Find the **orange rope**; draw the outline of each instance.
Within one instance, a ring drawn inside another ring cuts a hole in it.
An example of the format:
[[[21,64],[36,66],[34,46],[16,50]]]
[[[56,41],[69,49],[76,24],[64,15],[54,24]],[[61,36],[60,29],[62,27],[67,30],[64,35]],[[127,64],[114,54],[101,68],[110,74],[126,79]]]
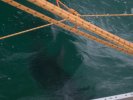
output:
[[[87,15],[79,15],[82,17],[113,17],[116,16],[114,17],[123,16],[133,16],[133,14],[91,14],[93,15],[89,14],[85,14]]]
[[[125,16],[133,16],[133,14],[83,14],[85,15],[80,15],[78,16],[85,17],[113,17],[116,16],[114,17]],[[59,3],[64,6],[67,10],[72,9],[70,8],[62,2],[58,0]]]
[[[74,15],[54,5],[44,0],[27,0],[30,2],[46,10],[50,11],[50,12],[59,16],[70,21],[71,22],[83,28],[96,34],[102,37],[103,38],[104,38],[118,45],[127,49],[133,50],[133,43],[132,43],[117,36],[111,33],[106,31],[107,30],[102,29],[99,27],[91,23],[86,21],[83,19],[81,19],[81,18]]]
[[[81,36],[83,36],[90,39],[105,45],[107,46],[123,52],[128,54],[132,54],[133,56],[133,51],[132,50],[121,47],[118,46],[107,41],[103,40],[100,39],[88,34],[77,29],[69,26],[56,20],[49,17],[45,15],[34,10],[20,4],[12,0],[2,0],[2,1],[7,3],[24,11],[40,18],[56,25],[69,31]]]
[[[19,32],[18,32],[4,36],[1,36],[0,39],[1,40],[5,39],[19,35],[29,32],[39,29],[50,26],[51,25],[53,25],[53,23],[48,23],[50,24],[43,25],[33,28]],[[61,20],[58,22],[62,22],[66,20]]]

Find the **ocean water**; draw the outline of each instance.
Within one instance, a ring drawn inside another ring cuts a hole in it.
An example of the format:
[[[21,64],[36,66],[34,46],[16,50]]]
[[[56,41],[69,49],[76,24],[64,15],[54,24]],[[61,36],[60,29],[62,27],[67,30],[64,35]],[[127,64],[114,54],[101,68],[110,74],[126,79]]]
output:
[[[133,56],[124,54],[100,44],[82,37],[74,35],[74,34],[53,25],[52,26],[41,29],[18,36],[3,40],[0,40],[0,100],[90,100],[96,98],[107,96],[115,95],[123,93],[132,92],[133,90]],[[0,36],[9,34],[31,28],[41,25],[48,23],[13,7],[0,1]],[[76,9],[79,13],[84,14],[91,14],[124,13],[133,13],[133,0],[61,0],[70,7]],[[112,33],[130,41],[133,42],[133,22],[132,24],[133,18],[132,16],[129,17],[86,17],[85,19],[106,30]],[[52,18],[59,19],[58,17],[52,14],[32,5],[24,0],[16,0],[24,4],[34,8],[52,17]],[[56,1],[50,0],[54,3]]]

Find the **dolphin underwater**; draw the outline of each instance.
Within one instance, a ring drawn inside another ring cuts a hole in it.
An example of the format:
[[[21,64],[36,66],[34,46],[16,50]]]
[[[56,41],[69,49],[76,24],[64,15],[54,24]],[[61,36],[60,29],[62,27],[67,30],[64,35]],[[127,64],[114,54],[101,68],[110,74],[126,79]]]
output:
[[[69,100],[73,100],[75,98],[80,98],[82,97],[81,94],[84,95],[90,91],[92,90],[89,85],[84,87],[83,88],[78,85],[77,80],[81,81],[79,80],[81,79],[75,79],[75,75],[81,73],[79,72],[82,62],[83,64],[83,59],[82,55],[80,51],[75,44],[76,41],[77,43],[77,38],[67,33],[68,34],[66,34],[59,32],[55,39],[55,37],[56,33],[51,40],[53,42],[49,42],[49,44],[42,49],[37,52],[32,58],[30,66],[30,71],[33,78],[41,87],[44,91],[46,96],[47,95],[52,94],[56,97],[57,94],[60,97],[67,98],[62,100],[68,100],[69,97],[71,99]],[[55,33],[50,33],[53,34]],[[79,74],[78,76],[80,76]],[[81,76],[80,78],[82,78]],[[78,72],[80,73],[77,73]],[[90,96],[89,97],[90,99]]]
[[[73,37],[67,34],[60,34],[59,32],[57,36],[56,36],[56,40],[54,40],[55,38],[53,38],[51,43],[42,49],[40,50],[38,50],[37,54],[35,54],[32,58],[30,66],[30,70],[31,74],[36,81],[46,90],[46,89],[50,90],[48,89],[56,90],[62,87],[66,81],[70,79],[73,75],[76,70],[77,70],[79,65],[82,63],[82,59],[80,55],[79,57],[79,53],[73,41],[75,37]]]

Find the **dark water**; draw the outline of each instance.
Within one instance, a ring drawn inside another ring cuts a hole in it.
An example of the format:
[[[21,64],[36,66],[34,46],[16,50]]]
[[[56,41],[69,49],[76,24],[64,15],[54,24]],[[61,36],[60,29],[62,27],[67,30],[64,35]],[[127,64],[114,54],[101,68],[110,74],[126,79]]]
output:
[[[133,91],[133,57],[119,52],[98,43],[94,42],[82,37],[76,36],[71,33],[60,28],[55,26],[45,28],[41,29],[25,34],[0,41],[0,100],[88,100],[96,98],[124,93]],[[0,36],[9,34],[41,25],[45,24],[47,23],[39,19],[6,4],[0,1]],[[122,13],[133,13],[133,0],[68,0],[63,0],[66,4],[75,9],[82,14],[89,14]],[[85,19],[113,33],[130,41],[133,41],[133,22],[133,17],[89,17]],[[44,13],[49,15],[54,18],[58,17],[49,13],[38,8],[36,8]],[[18,0],[28,5],[30,4],[21,0]]]

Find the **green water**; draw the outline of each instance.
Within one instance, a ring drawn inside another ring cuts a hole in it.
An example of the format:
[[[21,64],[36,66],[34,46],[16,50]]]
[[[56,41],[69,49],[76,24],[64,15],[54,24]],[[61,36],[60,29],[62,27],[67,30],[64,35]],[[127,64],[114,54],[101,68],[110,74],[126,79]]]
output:
[[[41,29],[18,36],[3,40],[0,41],[0,100],[89,100],[93,98],[96,98],[124,93],[133,91],[133,57],[116,51],[105,46],[82,37],[76,36],[71,33],[60,28],[55,26],[51,26],[43,29]],[[47,23],[39,19],[6,4],[0,1],[0,36],[9,34],[31,28],[37,26],[42,25]],[[75,9],[82,14],[89,14],[122,13],[133,13],[133,0],[63,0],[67,5]],[[91,17],[85,19],[113,33],[130,41],[133,41],[133,22],[133,17]],[[38,8],[34,8],[54,18],[58,17]],[[34,6],[26,2],[21,0],[17,0],[27,5]]]

